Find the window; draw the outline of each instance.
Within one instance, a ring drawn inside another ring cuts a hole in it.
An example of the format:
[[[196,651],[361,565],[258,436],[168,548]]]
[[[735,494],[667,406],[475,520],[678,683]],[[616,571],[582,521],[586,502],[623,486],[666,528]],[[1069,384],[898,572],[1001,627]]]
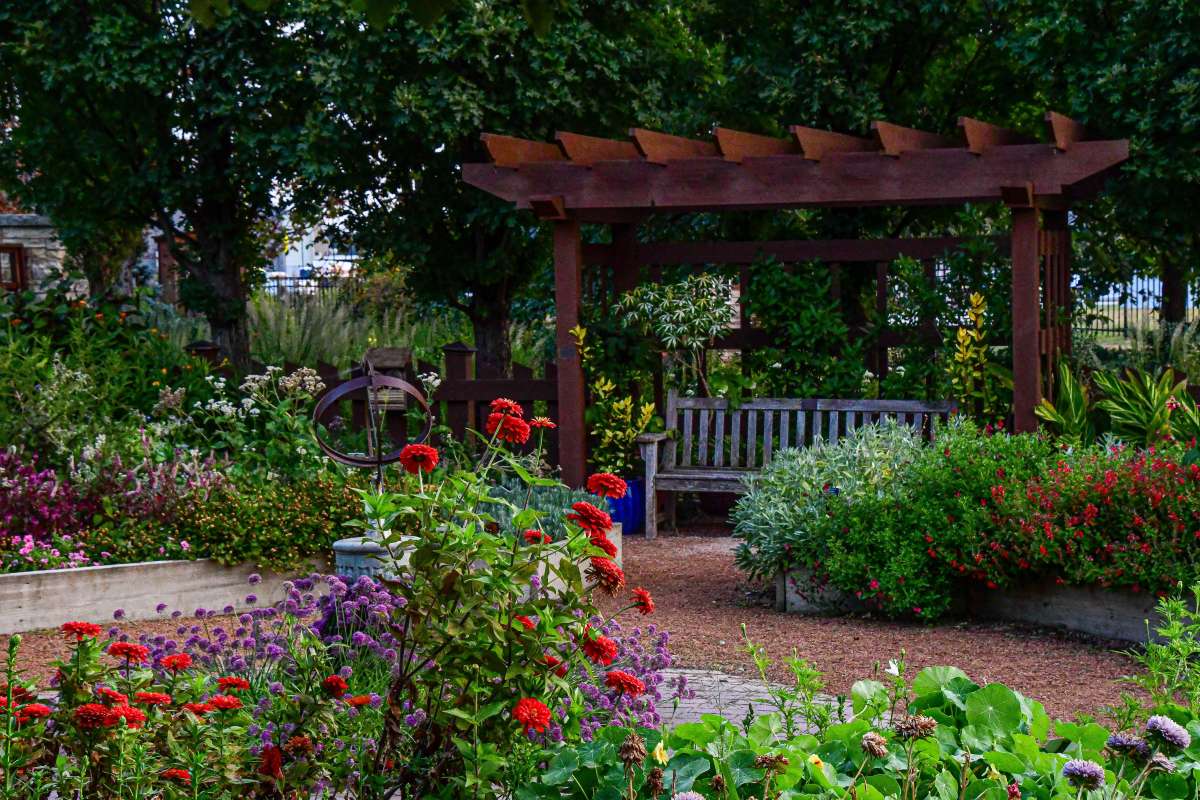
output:
[[[0,246],[0,290],[7,291],[21,291],[25,286],[25,264],[24,251],[21,247],[9,246]]]

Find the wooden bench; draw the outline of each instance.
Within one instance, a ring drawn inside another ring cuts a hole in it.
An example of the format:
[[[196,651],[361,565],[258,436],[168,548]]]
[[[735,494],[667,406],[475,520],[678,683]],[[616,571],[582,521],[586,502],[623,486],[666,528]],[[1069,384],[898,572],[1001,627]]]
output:
[[[666,401],[666,432],[640,435],[638,440],[645,467],[646,501],[646,536],[649,540],[657,535],[657,495],[661,492],[746,492],[744,479],[769,464],[774,453],[782,449],[804,447],[820,440],[835,442],[865,424],[889,417],[920,430],[926,438],[932,437],[934,419],[945,421],[956,408],[951,401],[758,398],[731,409],[726,399],[682,397],[670,392]],[[669,524],[674,528],[674,497],[667,504]]]

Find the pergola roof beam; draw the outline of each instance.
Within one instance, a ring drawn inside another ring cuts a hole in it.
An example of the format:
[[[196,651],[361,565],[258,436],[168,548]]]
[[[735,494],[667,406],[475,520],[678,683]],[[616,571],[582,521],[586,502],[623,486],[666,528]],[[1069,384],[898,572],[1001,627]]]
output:
[[[1054,111],[1048,111],[1045,115],[1045,120],[1047,124],[1056,149],[1066,152],[1075,143],[1089,140],[1088,133],[1082,124],[1066,116]]]
[[[919,150],[962,147],[960,143],[950,138],[938,134],[905,127],[884,121],[871,122],[871,130],[877,137],[885,155],[897,157],[903,153]]]
[[[567,132],[556,132],[556,141],[572,162],[589,166],[599,161],[640,159],[641,155],[632,141],[620,140],[589,136]]]
[[[629,132],[638,150],[648,162],[663,165],[672,160],[718,157],[720,154],[715,143],[710,141],[692,139],[633,127]]]
[[[958,127],[962,131],[967,143],[968,150],[973,153],[980,154],[993,147],[1016,144],[1029,144],[1036,143],[1034,139],[1018,132],[969,117],[963,116],[958,118]]]
[[[813,161],[819,161],[827,154],[838,153],[878,151],[880,146],[877,140],[858,137],[840,133],[796,125],[792,125],[788,128],[800,147],[804,158]]]
[[[563,151],[555,144],[484,132],[480,137],[494,163],[499,166],[516,168],[525,163],[566,160]]]
[[[747,157],[794,154],[800,151],[798,143],[793,139],[778,138],[717,127],[714,133],[721,155],[728,161],[739,163]]]

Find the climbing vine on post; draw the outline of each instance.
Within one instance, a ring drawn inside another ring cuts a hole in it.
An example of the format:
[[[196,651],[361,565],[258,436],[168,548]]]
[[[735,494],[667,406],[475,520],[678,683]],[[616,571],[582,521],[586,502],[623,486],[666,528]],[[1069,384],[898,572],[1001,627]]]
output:
[[[969,297],[968,325],[960,326],[956,332],[953,357],[947,367],[953,394],[961,409],[986,422],[992,422],[1005,417],[1009,403],[1006,398],[1012,388],[1012,376],[1010,371],[991,360],[986,319],[987,309],[986,302],[981,294],[974,293]]]

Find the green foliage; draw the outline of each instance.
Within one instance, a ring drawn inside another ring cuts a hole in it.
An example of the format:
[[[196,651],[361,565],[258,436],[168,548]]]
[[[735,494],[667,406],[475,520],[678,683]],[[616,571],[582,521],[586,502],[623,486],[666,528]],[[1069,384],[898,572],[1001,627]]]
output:
[[[1196,668],[1200,662],[1200,618],[1196,615],[1200,603],[1200,585],[1193,585],[1187,594],[1179,586],[1159,599],[1155,609],[1157,621],[1146,626],[1154,635],[1148,637],[1143,647],[1127,653],[1139,669],[1125,681],[1143,691],[1148,701],[1125,695],[1123,708],[1131,710],[1133,715],[1124,723],[1131,726],[1142,721],[1151,713],[1167,713],[1181,706],[1192,717],[1200,717],[1200,671]]]
[[[585,418],[591,434],[592,441],[589,457],[597,471],[629,476],[632,466],[637,437],[647,429],[654,416],[654,404],[650,402],[635,405],[633,397],[620,395],[615,384],[602,374],[597,374],[592,347],[587,341],[587,330],[577,326],[572,331],[583,367],[591,379],[589,387],[591,403],[585,411]]]
[[[1129,441],[1149,445],[1171,435],[1170,419],[1172,406],[1177,405],[1179,397],[1186,397],[1186,379],[1175,383],[1173,370],[1167,368],[1157,380],[1147,373],[1129,370],[1124,378],[1109,372],[1096,372],[1092,378],[1105,397],[1096,403],[1098,409],[1107,412],[1113,433]]]
[[[988,342],[989,334],[985,317],[987,310],[986,301],[981,294],[971,294],[968,312],[969,326],[960,326],[957,330],[952,361],[946,367],[953,395],[964,411],[985,422],[1003,419],[1010,404],[1005,393],[1012,390],[1012,374],[992,361]]]
[[[643,284],[624,294],[618,304],[624,324],[637,329],[657,342],[681,368],[680,388],[689,388],[692,375],[702,395],[709,395],[706,358],[708,349],[716,338],[732,324],[734,313],[732,281],[712,274],[702,273],[687,276],[679,282]]]
[[[854,397],[860,394],[865,367],[863,360],[863,340],[850,341],[850,332],[837,301],[832,297],[829,267],[821,264],[796,265],[790,273],[774,262],[767,262],[753,272],[747,299],[748,310],[774,346],[756,349],[743,354],[758,377],[757,392],[764,396],[789,397]]]
[[[1076,378],[1068,363],[1064,361],[1058,364],[1057,403],[1053,403],[1048,399],[1044,398],[1035,410],[1038,417],[1054,426],[1057,431],[1059,441],[1068,446],[1078,446],[1092,443],[1095,438],[1095,427],[1090,416],[1091,406],[1087,386]]]
[[[830,504],[885,494],[921,453],[921,439],[912,429],[890,420],[882,424],[862,426],[833,446],[824,440],[814,442],[810,447],[779,452],[761,473],[749,479],[747,492],[733,510],[734,537],[742,540],[736,555],[738,566],[756,578],[771,578],[779,569],[807,562],[805,557],[821,548]]]
[[[763,796],[915,800],[919,798],[1001,800],[1015,796],[1044,798],[1107,797],[1129,800],[1144,796],[1178,800],[1195,791],[1195,776],[1187,767],[1200,751],[1194,743],[1182,748],[1156,742],[1147,749],[1170,764],[1152,771],[1140,755],[1107,747],[1111,730],[1095,722],[1052,721],[1042,703],[999,683],[978,684],[956,666],[930,666],[909,677],[902,657],[892,661],[885,672],[856,682],[852,689],[853,719],[845,720],[840,702],[834,724],[824,722],[829,705],[810,718],[802,715],[803,734],[789,730],[781,713],[751,716],[740,727],[716,714],[662,731],[637,730],[654,756],[622,766],[621,746],[632,733],[629,729],[603,728],[592,742],[566,747],[551,762],[549,768],[518,793],[519,797],[581,800],[658,798],[664,785],[704,797],[731,798]],[[1101,790],[1090,792],[1073,787],[1067,764],[1074,759],[1094,762],[1106,782]],[[1195,731],[1195,717],[1185,709],[1171,706],[1171,716]]]
[[[492,493],[506,502],[494,505],[491,512],[499,524],[506,529],[514,529],[514,520],[518,509],[530,508],[538,512],[540,529],[557,541],[565,540],[571,532],[565,516],[575,502],[592,502],[596,497],[581,489],[573,489],[563,485],[526,485],[521,479],[514,477],[498,479]]]

